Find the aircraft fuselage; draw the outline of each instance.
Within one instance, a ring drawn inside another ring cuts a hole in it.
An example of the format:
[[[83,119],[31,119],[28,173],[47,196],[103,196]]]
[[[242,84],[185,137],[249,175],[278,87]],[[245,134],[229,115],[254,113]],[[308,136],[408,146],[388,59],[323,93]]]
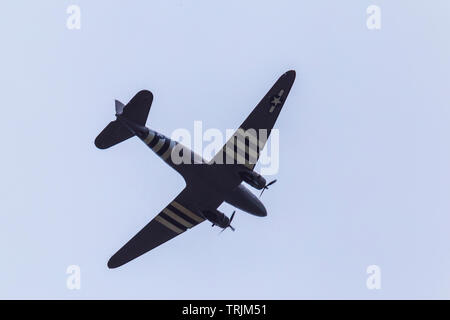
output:
[[[210,179],[210,175],[211,166],[216,165],[224,166],[228,164],[210,164],[199,155],[185,146],[153,130],[146,127],[137,126],[125,118],[118,116],[119,119],[131,130],[151,149],[164,161],[175,170],[183,177],[187,184],[194,185],[205,194],[206,198],[210,194],[221,194],[220,181]],[[267,212],[263,204],[245,185],[241,183],[230,192],[227,192],[224,197],[224,201],[233,206],[250,214],[258,216],[266,216]]]

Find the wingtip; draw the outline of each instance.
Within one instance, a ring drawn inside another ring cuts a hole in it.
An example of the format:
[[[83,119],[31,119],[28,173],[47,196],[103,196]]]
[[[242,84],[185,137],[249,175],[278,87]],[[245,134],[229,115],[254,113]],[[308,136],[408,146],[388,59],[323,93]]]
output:
[[[94,141],[94,145],[99,149],[106,149],[106,147],[101,143],[101,139],[99,139],[98,135]]]
[[[113,269],[118,267],[122,264],[120,264],[114,261],[113,257],[111,257],[108,262],[107,265],[109,269]]]
[[[141,90],[135,95],[140,95],[145,96],[152,100],[153,100],[153,93],[151,91],[144,89],[142,90]]]
[[[281,76],[279,79],[281,80],[282,79],[286,80],[290,82],[293,82],[295,80],[296,76],[296,71],[292,69],[287,71],[283,74]]]
[[[296,71],[292,69],[292,70],[287,71],[285,74],[285,75],[290,76],[294,78],[295,78],[296,74]]]

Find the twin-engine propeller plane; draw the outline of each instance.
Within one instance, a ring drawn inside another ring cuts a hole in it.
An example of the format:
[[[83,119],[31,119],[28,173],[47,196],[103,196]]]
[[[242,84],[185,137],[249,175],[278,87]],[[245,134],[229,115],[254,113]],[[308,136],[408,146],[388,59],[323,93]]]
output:
[[[267,215],[266,209],[260,200],[241,183],[245,182],[256,189],[263,191],[277,180],[267,183],[265,179],[253,170],[287,97],[295,79],[295,71],[291,70],[282,75],[220,151],[208,162],[185,146],[145,126],[153,97],[151,92],[144,90],[137,93],[126,106],[116,100],[116,119],[108,124],[95,140],[95,145],[103,150],[135,136],[139,138],[171,167],[181,174],[185,181],[186,185],[179,195],[139,232],[108,260],[108,268],[116,268],[136,258],[206,220],[223,229],[229,228],[235,231],[231,224],[235,212],[229,218],[217,208],[224,202],[248,213],[262,217]],[[189,161],[174,161],[176,157],[191,160]]]

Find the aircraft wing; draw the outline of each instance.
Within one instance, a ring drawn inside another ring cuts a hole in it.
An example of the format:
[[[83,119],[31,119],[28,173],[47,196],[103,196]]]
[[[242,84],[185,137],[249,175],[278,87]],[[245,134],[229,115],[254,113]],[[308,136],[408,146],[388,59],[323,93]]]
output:
[[[229,175],[231,173],[241,171],[244,167],[253,170],[269,136],[293,84],[296,75],[294,70],[290,70],[281,76],[258,104],[220,151],[214,157],[211,161],[212,164],[218,164],[223,163],[228,165],[213,165],[217,170],[221,171],[221,176]],[[241,182],[239,178],[235,178],[234,182],[228,181],[236,185]]]
[[[205,220],[196,209],[198,201],[201,201],[200,197],[204,194],[189,187],[187,187],[151,221],[129,241],[116,253],[108,260],[108,268],[116,268],[136,258],[160,245],[177,236]],[[218,207],[222,201],[214,198],[213,204],[209,198],[210,202],[207,206]]]

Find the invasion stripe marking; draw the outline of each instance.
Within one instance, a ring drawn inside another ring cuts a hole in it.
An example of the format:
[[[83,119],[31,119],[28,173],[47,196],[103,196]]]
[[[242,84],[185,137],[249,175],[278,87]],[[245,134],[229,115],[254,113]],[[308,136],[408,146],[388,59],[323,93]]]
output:
[[[183,231],[172,224],[158,215],[158,216],[155,217],[155,220],[159,222],[165,226],[169,229],[179,234],[180,233],[184,232]]]
[[[148,147],[153,148],[159,141],[159,137],[157,136],[155,136],[153,140],[152,138],[152,140],[148,145]]]
[[[173,206],[174,205],[169,204],[166,208],[173,212],[180,217],[186,221],[193,225],[197,225],[198,223],[193,219]]]
[[[156,145],[152,148],[154,152],[156,152],[157,153],[160,148],[161,150],[161,148],[164,144],[165,143],[165,139],[163,138],[161,139],[160,139]]]
[[[184,225],[178,222],[174,219],[169,216],[163,212],[160,212],[159,216],[173,225],[179,229],[186,231],[187,229]]]
[[[191,218],[200,223],[200,222],[204,221],[204,219],[195,214],[181,205],[175,201],[174,201],[170,204],[174,207]]]
[[[246,137],[249,138],[249,142],[254,145],[255,148],[255,150],[258,145],[259,147],[259,149],[262,150],[267,140],[268,139],[258,139],[258,137],[254,135],[252,131],[257,131],[249,129],[245,131],[244,129],[240,128],[236,131],[235,135],[239,135],[241,138],[245,140]]]
[[[170,156],[173,149],[176,145],[176,142],[171,140],[170,145],[168,149],[162,156],[162,157],[165,161]],[[182,158],[182,155],[181,156]]]
[[[240,139],[238,138],[234,141],[236,141],[236,144],[239,149],[244,152],[247,153],[247,151],[249,156],[256,161],[258,158],[258,154],[255,150],[252,145],[248,146],[248,149],[247,149],[245,143]]]
[[[152,141],[155,136],[153,133],[149,132],[148,136],[144,139],[144,141],[147,145],[148,144]]]
[[[243,150],[238,147],[237,144],[235,144],[234,149],[235,153],[242,159],[243,159],[244,163],[247,162],[248,162],[247,157],[247,153],[246,155],[245,149]]]
[[[186,227],[191,228],[193,225],[176,214],[169,209],[168,208],[164,208],[166,209],[163,209],[163,212],[168,215],[168,216],[172,218]]]
[[[254,164],[247,162],[246,159],[239,154],[237,153],[228,146],[226,146],[226,155],[234,160],[237,160],[237,164],[241,164],[251,169],[253,169]],[[225,163],[229,164],[226,162],[225,162]]]
[[[170,146],[171,140],[169,139],[165,139],[164,145],[162,146],[160,150],[157,151],[157,154],[160,156],[162,156],[167,150]]]
[[[243,156],[238,153],[236,153],[228,146],[226,146],[226,152],[228,156],[235,160],[237,160],[237,163],[240,164],[244,165],[250,168],[252,168],[252,164],[248,163]]]

